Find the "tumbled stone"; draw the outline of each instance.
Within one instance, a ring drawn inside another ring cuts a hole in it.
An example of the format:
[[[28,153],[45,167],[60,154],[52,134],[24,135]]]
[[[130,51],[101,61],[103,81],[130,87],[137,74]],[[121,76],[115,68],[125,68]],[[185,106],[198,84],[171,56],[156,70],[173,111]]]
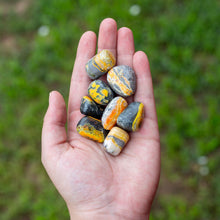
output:
[[[84,96],[81,100],[80,111],[82,114],[89,116],[93,116],[92,117],[100,119],[102,116],[104,110],[98,105],[89,97],[88,96]]]
[[[108,50],[102,50],[101,52],[97,54],[87,62],[86,67],[86,71],[88,75],[91,79],[96,79],[103,75],[115,65],[116,61],[116,60],[113,54]]]
[[[77,131],[80,135],[84,137],[101,143],[105,141],[104,140],[107,134],[107,132],[103,127],[101,123],[101,120],[93,118],[94,117],[89,116],[85,116],[78,122],[77,127]]]
[[[142,120],[144,116],[144,107],[143,103],[139,102],[132,102],[132,103],[128,105],[128,106],[119,116],[117,120],[117,125],[122,128],[128,131],[137,131],[139,128]]]
[[[118,116],[119,116],[128,105],[127,101],[124,98],[120,97],[115,97],[106,107],[101,119],[103,127],[107,130],[109,130],[116,124]]]
[[[119,65],[121,66],[116,66],[111,69],[108,73],[107,76],[107,80],[110,86],[115,92],[116,93],[121,96],[126,97],[130,96],[134,94],[136,90],[136,77],[133,69],[129,66],[123,65]]]
[[[117,127],[113,127],[110,131],[105,140],[103,144],[103,147],[105,151],[114,156],[117,156],[121,151],[124,147],[128,141],[129,140],[129,136],[127,132],[122,129]]]
[[[88,88],[88,93],[91,98],[97,103],[101,105],[106,105],[114,98],[114,94],[113,92],[108,85],[104,82],[100,80],[93,80],[95,81],[91,82]]]

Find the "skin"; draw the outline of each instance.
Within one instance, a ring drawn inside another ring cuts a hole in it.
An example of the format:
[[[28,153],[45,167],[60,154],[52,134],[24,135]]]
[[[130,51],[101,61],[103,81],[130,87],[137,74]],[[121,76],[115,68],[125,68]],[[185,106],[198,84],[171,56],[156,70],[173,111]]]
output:
[[[98,52],[104,49],[111,50],[117,59],[117,65],[129,65],[134,69],[137,79],[137,90],[134,96],[127,99],[128,102],[139,101],[144,104],[145,117],[139,131],[130,134],[130,140],[119,156],[115,157],[108,154],[101,148],[102,144],[96,143],[82,137],[77,133],[76,128],[77,123],[83,116],[80,112],[80,104],[81,98],[87,94],[87,90],[90,80],[85,71],[85,65],[88,60],[96,54],[96,36],[94,32],[89,31],[84,33],[79,42],[71,82],[69,96],[68,111],[63,98],[57,91],[51,92],[49,98],[49,106],[44,118],[42,133],[42,162],[50,178],[61,195],[66,202],[70,215],[71,219],[133,219],[137,220],[142,219],[148,219],[150,212],[152,202],[158,186],[160,171],[160,145],[157,118],[154,98],[152,81],[148,59],[145,53],[141,51],[135,52],[132,30],[122,26],[118,31],[116,22],[112,18],[108,18],[101,21],[98,38]],[[68,126],[67,132],[65,126],[66,122]]]

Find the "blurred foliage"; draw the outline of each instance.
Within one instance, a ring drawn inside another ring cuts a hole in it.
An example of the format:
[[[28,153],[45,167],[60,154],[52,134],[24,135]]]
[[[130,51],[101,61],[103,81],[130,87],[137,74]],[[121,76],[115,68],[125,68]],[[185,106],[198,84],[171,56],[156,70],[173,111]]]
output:
[[[0,0],[0,116],[0,198],[0,220],[18,219],[52,220],[69,218],[66,206],[47,176],[40,162],[40,141],[42,121],[47,107],[48,94],[51,89],[59,90],[64,96],[67,102],[69,85],[74,58],[78,41],[82,33],[87,30],[92,30],[98,33],[98,28],[101,20],[107,17],[113,17],[118,23],[118,27],[127,26],[133,30],[136,49],[145,51],[149,58],[154,83],[154,87],[161,138],[162,158],[162,170],[160,186],[152,208],[151,219],[192,220],[220,219],[220,187],[219,183],[220,175],[219,171],[220,141],[219,137],[220,129],[220,96],[219,92],[220,76],[219,60],[220,56],[219,1],[215,0],[186,0],[182,1],[174,0],[138,0],[134,1],[110,0],[97,1],[81,0],[49,0],[45,1],[17,0],[4,1]],[[139,5],[141,10],[140,15],[132,16],[129,11],[130,7],[135,4]],[[49,33],[46,37],[39,35],[39,28],[43,26],[47,27]],[[202,164],[198,162],[203,155],[208,161]]]

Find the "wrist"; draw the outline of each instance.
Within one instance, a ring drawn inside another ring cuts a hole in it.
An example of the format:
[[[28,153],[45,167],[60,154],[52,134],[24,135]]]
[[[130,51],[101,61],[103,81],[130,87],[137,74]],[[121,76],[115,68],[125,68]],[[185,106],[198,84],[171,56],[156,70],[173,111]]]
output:
[[[131,214],[129,214],[129,213],[125,211],[124,213],[110,212],[104,212],[96,210],[94,211],[90,211],[82,212],[84,211],[79,212],[71,210],[69,210],[70,216],[70,220],[94,220],[104,220],[102,219],[109,220],[147,220],[149,219],[149,215],[145,214],[147,215]]]

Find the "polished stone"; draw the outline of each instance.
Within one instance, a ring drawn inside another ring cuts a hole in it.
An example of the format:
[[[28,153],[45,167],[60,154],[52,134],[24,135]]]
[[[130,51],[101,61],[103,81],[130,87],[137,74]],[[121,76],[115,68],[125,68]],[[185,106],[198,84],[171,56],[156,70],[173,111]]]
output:
[[[104,110],[98,105],[89,97],[87,96],[85,96],[81,99],[80,112],[85,115],[94,117],[95,118],[100,119],[102,116]]]
[[[118,116],[119,116],[128,105],[127,101],[124,98],[120,97],[115,97],[106,107],[101,119],[103,127],[107,130],[109,130],[116,124]]]
[[[117,120],[117,125],[122,128],[128,131],[137,131],[139,128],[143,119],[144,115],[144,107],[143,103],[139,102],[132,102],[132,103],[128,105],[128,106],[119,116]]]
[[[105,151],[114,156],[120,155],[119,154],[122,150],[128,141],[129,140],[129,136],[127,132],[122,129],[118,127],[113,127],[110,131],[105,140],[103,144],[103,147]]]
[[[96,79],[103,75],[115,65],[116,61],[116,60],[113,54],[108,50],[102,50],[101,52],[97,54],[87,62],[86,67],[86,71],[88,75],[91,79]]]
[[[84,137],[92,140],[95,141],[102,143],[107,135],[108,132],[104,129],[101,123],[101,120],[96,119],[90,116],[85,116],[78,122],[77,127],[77,131],[80,135]]]
[[[134,94],[136,90],[136,78],[134,70],[129,66],[123,65],[119,65],[121,66],[116,66],[111,69],[108,73],[107,76],[107,80],[110,86],[115,93],[121,96],[126,97],[130,96]]]
[[[104,82],[100,80],[95,80],[91,82],[88,88],[88,93],[91,98],[97,103],[101,105],[106,105],[114,98],[114,94],[113,92],[108,85]]]

